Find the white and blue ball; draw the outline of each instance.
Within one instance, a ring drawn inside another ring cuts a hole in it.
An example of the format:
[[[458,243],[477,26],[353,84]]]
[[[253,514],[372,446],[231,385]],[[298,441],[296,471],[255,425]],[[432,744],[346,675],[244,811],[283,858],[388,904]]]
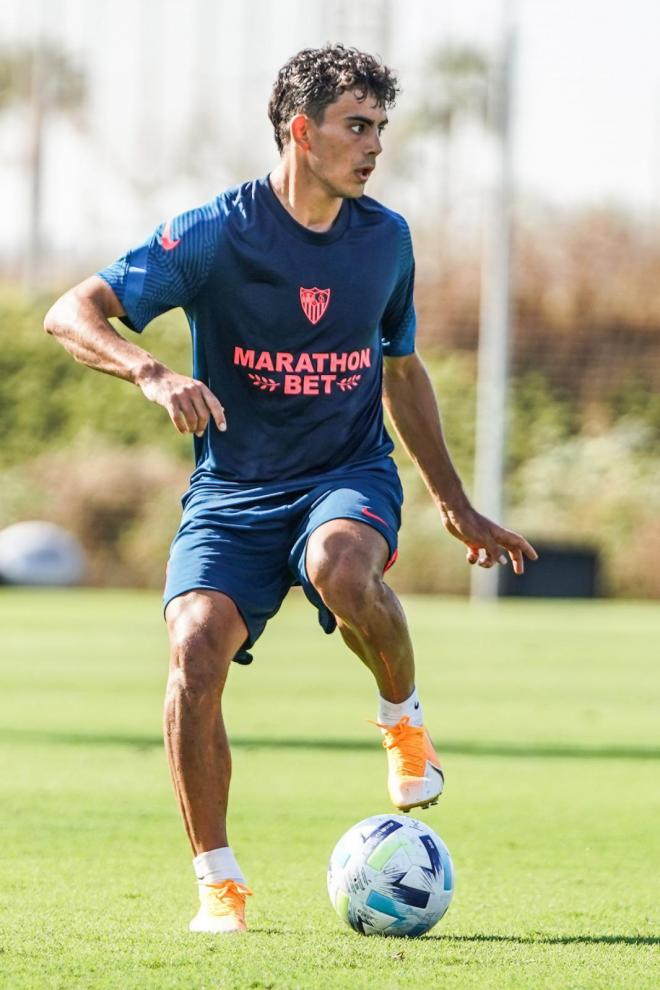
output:
[[[86,569],[85,554],[78,540],[69,532],[51,522],[36,520],[16,523],[0,531],[0,584],[43,586],[60,586],[77,585],[83,581]]]
[[[449,851],[440,837],[421,821],[401,815],[376,815],[357,823],[342,836],[332,854],[328,868],[327,882],[330,899],[339,917],[360,934],[415,937],[427,932],[441,919],[449,907],[454,892],[454,871]]]

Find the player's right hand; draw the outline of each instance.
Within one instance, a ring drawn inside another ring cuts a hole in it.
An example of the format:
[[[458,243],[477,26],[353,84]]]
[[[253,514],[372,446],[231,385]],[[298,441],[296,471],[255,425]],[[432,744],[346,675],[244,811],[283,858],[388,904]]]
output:
[[[218,399],[205,384],[197,380],[166,369],[140,378],[138,384],[146,398],[159,404],[166,409],[177,431],[182,434],[192,433],[201,438],[212,416],[219,431],[224,432],[227,428],[224,410]]]

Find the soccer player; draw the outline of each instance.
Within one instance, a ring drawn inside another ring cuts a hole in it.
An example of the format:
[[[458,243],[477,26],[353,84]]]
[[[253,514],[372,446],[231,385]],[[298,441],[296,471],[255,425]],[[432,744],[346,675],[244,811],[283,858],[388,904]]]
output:
[[[245,931],[245,898],[251,893],[227,840],[226,819],[231,759],[219,702],[231,662],[250,663],[250,650],[292,586],[300,583],[327,633],[338,627],[344,642],[373,673],[379,693],[378,724],[388,756],[388,788],[393,805],[403,810],[435,803],[443,788],[443,771],[426,729],[415,684],[413,652],[402,607],[382,576],[396,559],[402,491],[383,418],[383,406],[427,485],[447,531],[466,545],[468,563],[488,567],[511,560],[515,573],[537,554],[526,540],[480,515],[470,504],[448,454],[431,382],[415,349],[414,260],[406,220],[364,194],[381,151],[382,134],[398,90],[395,75],[372,56],[338,45],[299,52],[279,71],[268,108],[281,161],[268,176],[227,190],[205,205],[165,222],[142,244],[60,297],[44,323],[79,362],[137,384],[146,398],[163,406],[180,434],[193,433],[196,465],[184,497],[182,522],[171,546],[163,601],[172,654],[164,715],[165,742],[175,790],[193,852],[201,905],[189,928],[207,932]],[[174,307],[184,308],[192,332],[193,378],[177,374],[114,330],[108,318],[117,317],[139,334],[153,318]]]

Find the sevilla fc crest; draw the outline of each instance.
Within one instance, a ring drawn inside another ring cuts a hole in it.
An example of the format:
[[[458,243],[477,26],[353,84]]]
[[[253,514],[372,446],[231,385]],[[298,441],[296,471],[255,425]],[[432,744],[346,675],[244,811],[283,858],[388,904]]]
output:
[[[306,316],[313,325],[317,324],[324,314],[328,306],[331,293],[331,289],[307,288],[300,287],[300,300],[302,308]]]

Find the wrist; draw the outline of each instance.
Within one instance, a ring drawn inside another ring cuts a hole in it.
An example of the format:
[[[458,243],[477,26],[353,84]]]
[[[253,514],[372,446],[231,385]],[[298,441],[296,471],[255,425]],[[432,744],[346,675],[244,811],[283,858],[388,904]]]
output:
[[[165,370],[165,366],[150,355],[146,354],[143,359],[138,360],[131,369],[131,382],[141,388],[148,384],[161,378]]]
[[[446,512],[460,511],[471,507],[470,501],[464,490],[458,478],[456,483],[450,486],[443,486],[442,493],[438,492],[436,496],[438,502],[441,509]]]

